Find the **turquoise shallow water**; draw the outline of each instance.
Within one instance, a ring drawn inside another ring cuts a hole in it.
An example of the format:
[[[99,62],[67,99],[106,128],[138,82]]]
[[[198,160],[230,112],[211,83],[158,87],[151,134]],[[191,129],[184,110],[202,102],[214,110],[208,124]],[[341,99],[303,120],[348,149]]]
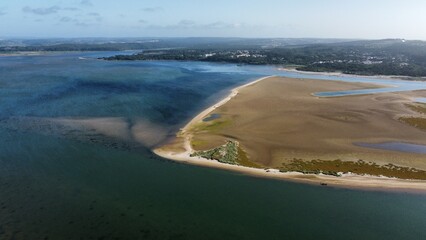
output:
[[[259,77],[278,73],[273,68],[190,62],[106,62],[89,58],[113,53],[80,53],[31,57],[0,57],[0,239],[344,239],[426,239],[426,195],[416,194],[374,192],[340,189],[255,178],[235,173],[180,164],[155,157],[147,147],[162,141],[173,133],[195,114],[221,97],[231,88]],[[95,120],[107,117],[112,119],[105,128],[74,122],[61,122],[57,119]],[[135,136],[134,132],[142,132],[142,136]]]

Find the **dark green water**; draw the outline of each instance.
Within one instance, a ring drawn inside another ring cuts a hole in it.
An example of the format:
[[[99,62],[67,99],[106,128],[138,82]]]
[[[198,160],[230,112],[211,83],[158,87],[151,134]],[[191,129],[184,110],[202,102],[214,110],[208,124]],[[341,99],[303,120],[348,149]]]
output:
[[[233,65],[220,65],[201,63],[121,63],[90,60],[78,60],[77,55],[68,54],[63,56],[11,58],[0,58],[0,239],[301,239],[426,239],[426,196],[418,194],[371,192],[331,188],[256,178],[229,172],[179,164],[153,156],[146,145],[136,141],[132,136],[116,137],[91,129],[61,125],[45,119],[72,118],[120,117],[130,129],[141,121],[152,129],[142,129],[154,134],[171,134],[195,113],[222,95],[226,89],[262,75],[250,69],[241,69]],[[144,139],[151,143],[159,140],[147,134]]]

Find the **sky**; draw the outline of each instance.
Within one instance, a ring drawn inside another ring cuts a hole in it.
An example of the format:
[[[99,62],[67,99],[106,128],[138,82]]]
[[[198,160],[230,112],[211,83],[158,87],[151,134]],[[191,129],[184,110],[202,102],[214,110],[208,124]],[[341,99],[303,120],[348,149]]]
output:
[[[346,38],[369,39],[398,38],[426,40],[426,1],[422,0],[0,0],[0,37],[27,37],[31,38],[70,37],[266,37],[299,38]]]

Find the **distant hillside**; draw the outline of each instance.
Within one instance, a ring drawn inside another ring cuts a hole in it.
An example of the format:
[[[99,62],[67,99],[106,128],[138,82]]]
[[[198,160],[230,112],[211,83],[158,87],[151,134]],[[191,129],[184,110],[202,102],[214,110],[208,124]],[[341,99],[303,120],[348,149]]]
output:
[[[105,58],[107,60],[175,60],[198,61],[225,62],[243,64],[257,64],[294,65],[299,70],[318,72],[341,72],[350,74],[371,75],[395,75],[415,77],[426,77],[426,42],[398,39],[372,40],[324,39],[312,39],[260,38],[256,39],[236,38],[86,38],[82,39],[12,39],[0,40],[0,54],[31,51],[108,51],[141,50],[141,53],[133,55],[121,55]]]
[[[313,71],[340,71],[345,73],[375,75],[398,75],[418,77],[422,77],[426,76],[426,42],[422,41],[409,41],[397,39],[391,40],[363,41],[306,46],[293,51],[292,52],[301,56],[310,56],[306,62],[300,64],[305,66],[299,68],[300,70]]]
[[[426,77],[426,42],[420,41],[408,41],[400,39],[388,39],[384,40],[374,40],[352,41],[325,43],[312,43],[291,44],[276,46],[270,46],[255,47],[249,44],[236,47],[225,47],[222,45],[214,45],[202,48],[198,47],[184,48],[164,50],[147,50],[136,55],[116,56],[104,59],[109,60],[176,60],[199,61],[226,62],[242,64],[253,64],[298,65],[297,70],[320,72],[333,72],[337,71],[349,74],[372,75],[395,75],[415,77]]]
[[[295,45],[303,45],[327,43],[339,43],[351,40],[339,39],[292,39],[278,38],[270,39],[266,38],[262,39],[230,38],[111,38],[85,38],[81,39],[14,39],[0,40],[0,52],[33,51],[111,51],[130,50],[147,49],[170,48],[195,48],[199,49],[212,48],[226,49],[245,48],[253,49],[260,48],[271,48]]]

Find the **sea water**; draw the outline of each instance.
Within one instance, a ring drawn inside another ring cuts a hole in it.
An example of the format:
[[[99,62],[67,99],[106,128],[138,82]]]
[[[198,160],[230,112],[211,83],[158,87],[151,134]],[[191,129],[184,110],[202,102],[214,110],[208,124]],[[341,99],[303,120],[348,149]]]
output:
[[[229,89],[263,76],[278,73],[273,68],[192,62],[110,62],[95,59],[116,53],[74,53],[33,56],[0,57],[0,239],[426,239],[426,196],[421,194],[380,192],[342,189],[257,178],[236,173],[181,164],[156,157],[149,149],[170,137],[194,115],[228,93]]]

